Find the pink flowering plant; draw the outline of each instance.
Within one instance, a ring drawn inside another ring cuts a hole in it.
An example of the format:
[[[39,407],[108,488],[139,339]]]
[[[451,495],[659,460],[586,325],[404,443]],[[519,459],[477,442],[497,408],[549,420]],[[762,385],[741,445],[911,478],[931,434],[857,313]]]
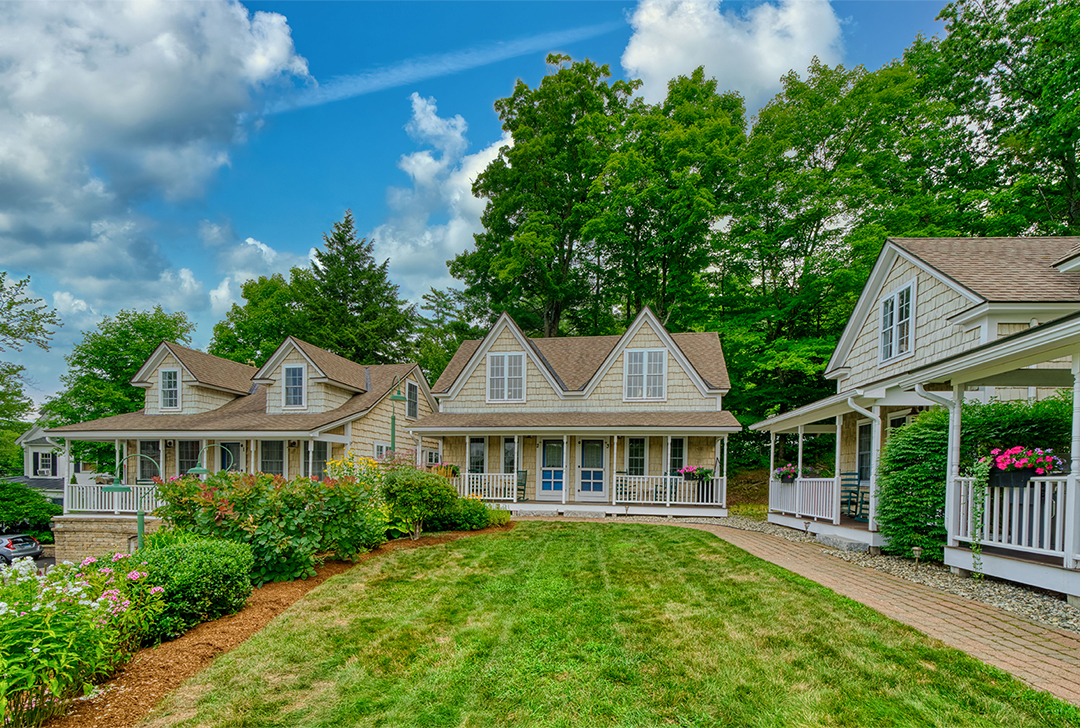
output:
[[[1052,449],[1030,448],[1019,446],[1006,449],[996,448],[990,451],[993,461],[993,468],[1002,471],[1011,471],[1031,469],[1038,475],[1046,475],[1060,471],[1065,461],[1053,454]]]
[[[794,477],[798,475],[799,468],[793,464],[789,463],[779,467],[774,470],[774,477],[778,479],[785,477]]]
[[[93,683],[112,672],[138,648],[144,637],[146,626],[164,607],[163,594],[147,583],[145,565],[125,553],[100,559],[90,557],[77,564],[61,564],[41,574],[31,559],[19,559],[9,566],[0,566],[0,726],[35,726],[56,715],[63,713],[73,698],[89,690]]]

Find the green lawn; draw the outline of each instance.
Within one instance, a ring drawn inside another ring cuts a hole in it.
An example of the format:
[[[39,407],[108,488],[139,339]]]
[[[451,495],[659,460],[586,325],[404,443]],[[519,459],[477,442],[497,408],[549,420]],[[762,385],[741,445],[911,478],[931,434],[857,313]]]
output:
[[[327,727],[390,726],[914,725],[1080,725],[1078,710],[858,604],[699,531],[662,526],[528,522],[506,533],[462,539],[445,545],[398,552],[366,562],[320,586],[250,641],[219,659],[171,698],[154,725]]]

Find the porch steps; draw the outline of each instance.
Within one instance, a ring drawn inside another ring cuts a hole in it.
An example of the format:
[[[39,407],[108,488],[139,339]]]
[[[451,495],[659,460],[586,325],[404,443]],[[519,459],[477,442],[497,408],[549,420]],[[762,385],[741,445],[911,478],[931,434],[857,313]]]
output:
[[[839,550],[851,552],[867,552],[870,544],[853,539],[833,534],[819,533],[816,540],[824,545]]]

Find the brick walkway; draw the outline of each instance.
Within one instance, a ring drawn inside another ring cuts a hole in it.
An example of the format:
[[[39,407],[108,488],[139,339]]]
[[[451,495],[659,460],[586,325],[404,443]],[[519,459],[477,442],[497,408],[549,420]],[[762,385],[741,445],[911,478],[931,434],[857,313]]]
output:
[[[898,578],[874,569],[856,565],[822,553],[819,544],[793,542],[771,535],[719,526],[666,522],[657,525],[674,525],[706,531],[752,554],[829,588],[987,663],[1003,669],[1035,688],[1047,691],[1059,698],[1080,705],[1080,635],[1029,621],[1011,612]]]

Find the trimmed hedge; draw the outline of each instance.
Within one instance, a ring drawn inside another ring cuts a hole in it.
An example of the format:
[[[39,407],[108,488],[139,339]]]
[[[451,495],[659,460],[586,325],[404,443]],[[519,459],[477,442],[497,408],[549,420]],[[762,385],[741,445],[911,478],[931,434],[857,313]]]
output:
[[[146,561],[149,583],[164,588],[165,608],[150,625],[148,640],[155,641],[177,637],[197,624],[236,612],[243,608],[253,589],[251,576],[254,560],[251,547],[246,544],[222,539],[185,537],[181,543],[140,550],[139,557]]]
[[[442,531],[459,531],[478,530],[487,527],[489,521],[488,506],[480,500],[473,498],[462,498],[458,497],[447,507],[428,518],[424,523],[425,530],[433,532]]]
[[[922,546],[924,558],[941,560],[947,535],[944,520],[947,458],[948,412],[941,408],[922,413],[913,423],[893,432],[881,451],[877,517],[879,529],[888,542],[887,552],[911,557],[911,547]],[[961,473],[966,472],[975,461],[996,447],[1007,448],[1017,445],[1048,448],[1065,458],[1071,444],[1071,393],[1065,392],[1060,396],[1037,402],[1011,402],[967,403],[963,405],[960,461]]]

